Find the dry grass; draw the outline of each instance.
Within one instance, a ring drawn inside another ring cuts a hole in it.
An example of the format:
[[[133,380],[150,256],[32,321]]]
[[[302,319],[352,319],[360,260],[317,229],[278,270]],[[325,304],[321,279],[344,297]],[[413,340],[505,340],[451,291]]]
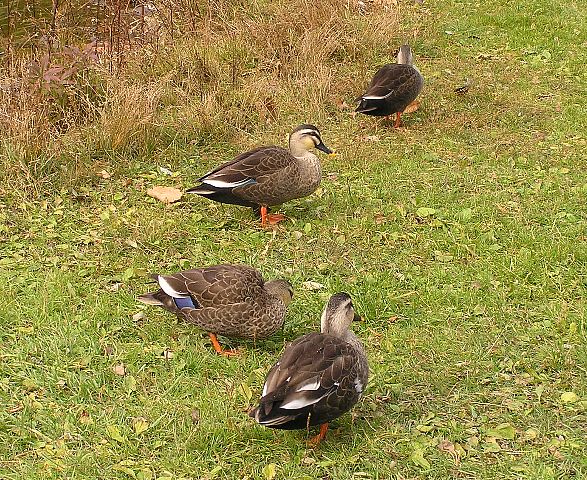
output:
[[[298,0],[293,2],[208,2],[205,7],[192,2],[180,2],[173,11],[168,3],[155,2],[155,10],[143,15],[140,9],[117,9],[113,6],[79,19],[84,14],[67,3],[59,8],[54,20],[46,24],[48,42],[34,44],[35,48],[19,49],[16,40],[11,43],[12,56],[2,66],[0,72],[0,162],[3,180],[23,191],[36,194],[54,188],[59,177],[68,178],[92,170],[79,163],[92,162],[96,151],[147,153],[165,147],[162,132],[171,131],[188,142],[212,131],[218,138],[230,139],[238,132],[253,132],[261,126],[272,123],[289,128],[291,123],[323,120],[345,97],[357,91],[357,68],[372,62],[372,57],[387,55],[400,35],[397,12],[391,4],[371,3],[368,12],[361,10],[356,2],[336,0],[307,1]],[[42,33],[40,22],[31,23],[20,17],[11,23],[19,21],[37,34]],[[96,43],[90,43],[91,35],[98,37]]]

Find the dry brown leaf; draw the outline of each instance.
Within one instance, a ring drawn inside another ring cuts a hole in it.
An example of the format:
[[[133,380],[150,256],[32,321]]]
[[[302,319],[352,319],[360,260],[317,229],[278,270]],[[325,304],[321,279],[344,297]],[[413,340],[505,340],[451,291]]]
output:
[[[380,141],[380,137],[376,135],[370,135],[363,137],[363,141],[368,142],[376,142]]]
[[[158,186],[147,190],[147,194],[152,197],[164,203],[170,204],[179,200],[184,195],[179,189],[172,187],[166,187]]]
[[[125,368],[124,364],[119,364],[113,367],[113,371],[116,375],[123,376],[124,376],[126,371]]]
[[[418,110],[421,102],[419,100],[415,100],[407,106],[403,113],[412,113]]]
[[[6,412],[7,411],[9,414],[13,414],[18,412],[24,409],[24,406],[21,404],[20,404],[7,408]]]
[[[386,220],[386,216],[381,213],[376,213],[374,216],[375,223],[378,225],[379,225],[383,224]]]
[[[102,179],[107,179],[111,178],[111,174],[107,172],[107,171],[103,169],[95,174],[99,177],[104,178]]]

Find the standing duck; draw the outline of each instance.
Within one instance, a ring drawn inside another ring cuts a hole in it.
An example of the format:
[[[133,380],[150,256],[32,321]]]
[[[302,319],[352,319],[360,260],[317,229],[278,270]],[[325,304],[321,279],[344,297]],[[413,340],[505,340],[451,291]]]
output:
[[[248,414],[260,424],[271,428],[284,429],[303,429],[320,424],[320,431],[309,443],[316,445],[324,438],[328,429],[328,423],[351,409],[360,398],[367,384],[369,371],[367,359],[363,346],[360,341],[349,328],[352,321],[361,319],[355,312],[350,296],[346,293],[337,293],[330,298],[321,316],[321,333],[309,333],[297,339],[287,346],[280,359],[271,369],[267,375],[259,405]]]
[[[268,215],[268,207],[278,205],[294,199],[308,196],[318,188],[321,180],[321,166],[318,157],[311,152],[315,148],[327,154],[333,153],[322,141],[319,130],[313,125],[303,124],[294,129],[289,138],[289,150],[278,146],[268,146],[260,147],[244,153],[212,170],[199,179],[201,185],[188,189],[187,193],[194,193],[218,202],[240,205],[260,209],[262,226],[268,223],[276,223],[285,218],[282,214]]]
[[[261,274],[254,268],[242,265],[219,265],[184,271],[170,275],[151,275],[161,288],[157,291],[138,296],[138,300],[148,305],[158,305],[208,332],[214,348],[220,355],[229,356],[236,353],[223,350],[218,341],[216,335],[253,339],[261,339],[269,336],[283,325],[287,307],[293,296],[292,286],[285,280],[264,281]]]
[[[418,69],[413,64],[413,55],[409,45],[401,45],[397,57],[397,63],[384,65],[375,74],[366,92],[356,100],[359,104],[355,111],[359,113],[374,116],[387,116],[396,113],[395,128],[399,128],[401,115],[408,105],[414,101],[422,89],[424,80]]]

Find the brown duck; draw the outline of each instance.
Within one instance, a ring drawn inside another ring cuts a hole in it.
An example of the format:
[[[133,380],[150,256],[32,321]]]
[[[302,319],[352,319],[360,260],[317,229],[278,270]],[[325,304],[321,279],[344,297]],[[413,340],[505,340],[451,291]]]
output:
[[[314,148],[328,154],[334,153],[323,142],[317,128],[309,124],[304,124],[297,127],[289,136],[289,150],[278,146],[264,146],[244,153],[212,170],[199,179],[201,185],[188,189],[187,193],[194,193],[218,202],[245,206],[260,210],[262,224],[276,223],[286,217],[282,215],[267,215],[268,207],[282,204],[293,199],[308,196],[318,188],[321,180],[321,166],[318,157],[311,152]]]
[[[217,339],[216,334],[232,337],[251,339],[261,339],[269,336],[283,325],[287,307],[293,296],[292,286],[285,280],[264,281],[261,274],[254,268],[242,265],[218,265],[197,269],[189,270],[170,275],[151,275],[161,288],[157,291],[139,296],[137,300],[150,305],[158,305],[208,332],[214,348],[218,353],[228,356],[235,353],[222,349]]]
[[[355,313],[350,296],[346,293],[338,293],[331,297],[322,313],[321,322],[321,333],[312,333],[304,335],[288,345],[277,363],[272,367],[267,376],[259,405],[248,414],[260,424],[271,428],[284,429],[304,429],[320,424],[320,433],[309,442],[314,444],[318,443],[325,437],[329,422],[351,409],[360,398],[367,384],[369,370],[366,354],[360,341],[349,329],[351,322],[361,318]]]
[[[359,113],[374,116],[388,116],[396,113],[395,129],[399,127],[401,115],[408,105],[414,101],[422,89],[424,81],[419,71],[413,64],[413,55],[409,45],[401,45],[397,57],[397,63],[384,65],[375,74],[366,92],[356,100],[359,104],[355,111]]]

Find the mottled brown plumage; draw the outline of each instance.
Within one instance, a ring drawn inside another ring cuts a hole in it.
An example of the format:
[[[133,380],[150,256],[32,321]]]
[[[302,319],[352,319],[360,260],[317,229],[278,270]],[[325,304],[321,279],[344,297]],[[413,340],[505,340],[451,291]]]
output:
[[[279,360],[268,373],[259,405],[249,413],[260,424],[268,427],[280,429],[301,429],[312,426],[325,424],[346,412],[360,399],[368,380],[368,363],[361,341],[349,330],[350,323],[360,318],[354,311],[350,296],[345,293],[339,293],[332,296],[324,310],[321,322],[321,333],[312,333],[304,335],[288,345]],[[325,434],[325,429],[321,429],[321,437]]]
[[[158,305],[210,333],[233,337],[252,339],[262,339],[272,334],[283,325],[287,306],[293,295],[291,285],[283,280],[264,281],[261,274],[254,268],[242,265],[218,265],[199,269],[189,270],[170,275],[152,275],[160,287],[158,291],[139,296],[138,300],[147,304]]]
[[[304,124],[297,127],[290,136],[289,150],[276,146],[260,147],[244,153],[212,170],[198,180],[203,183],[196,187],[188,189],[187,193],[194,193],[218,202],[240,205],[255,208],[278,205],[297,198],[305,197],[317,189],[321,180],[321,168],[319,158],[310,151],[315,148],[327,153],[333,153],[322,141],[318,130],[314,125]]]
[[[356,112],[374,116],[386,116],[398,113],[397,122],[399,125],[399,117],[409,104],[414,101],[422,89],[424,80],[417,68],[412,65],[412,54],[409,45],[402,45],[398,54],[398,63],[385,65],[376,72],[367,90],[361,97],[357,98],[358,105]]]

